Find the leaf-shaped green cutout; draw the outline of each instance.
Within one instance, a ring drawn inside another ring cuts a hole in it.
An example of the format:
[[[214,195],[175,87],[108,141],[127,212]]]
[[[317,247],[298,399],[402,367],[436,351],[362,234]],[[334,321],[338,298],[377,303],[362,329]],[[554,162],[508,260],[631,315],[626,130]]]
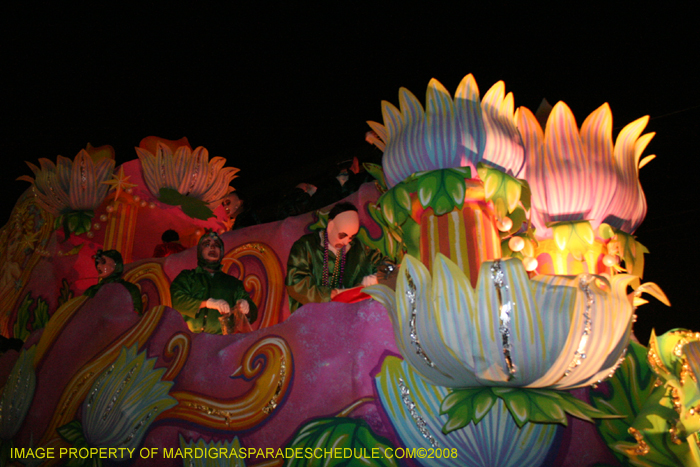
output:
[[[450,212],[454,209],[454,205],[451,198],[441,190],[438,196],[436,196],[430,206],[432,207],[436,215],[440,216]]]
[[[485,416],[494,404],[497,398],[490,389],[486,389],[481,391],[474,397],[473,408],[473,412],[474,422],[477,423]]]
[[[363,165],[363,166],[367,172],[375,178],[380,184],[383,190],[386,190],[387,188],[385,177],[383,169],[380,165],[366,162]]]
[[[449,420],[443,425],[442,431],[444,434],[448,434],[453,431],[462,428],[471,422],[473,417],[472,408],[470,404],[462,404],[449,411]]]
[[[552,229],[555,242],[558,248],[562,251],[566,249],[577,259],[581,259],[585,253],[591,249],[594,241],[594,233],[589,221],[565,221],[549,225]]]
[[[396,224],[394,213],[395,213],[395,203],[392,195],[390,192],[383,194],[379,201],[381,208],[382,214],[386,220],[390,224]]]
[[[69,443],[74,444],[79,440],[84,438],[81,421],[74,420],[69,423],[57,428],[56,430],[61,437]]]
[[[456,389],[450,392],[443,400],[441,404],[440,411],[441,414],[445,414],[449,411],[454,409],[467,401],[481,390],[480,388],[467,388],[465,389]]]
[[[444,189],[450,197],[452,202],[459,208],[463,207],[465,196],[465,180],[462,175],[450,170],[446,170],[444,176]]]
[[[527,181],[523,179],[519,179],[520,185],[521,183],[521,188],[520,201],[523,206],[525,210],[529,210],[531,207],[531,190]]]
[[[566,414],[561,405],[555,392],[551,390],[551,394],[538,391],[532,391],[527,395],[529,395],[533,410],[533,414],[537,417],[536,421],[548,423],[555,422],[567,426]]]
[[[510,178],[505,180],[505,191],[507,203],[508,211],[509,213],[513,211],[517,205],[520,199],[521,193],[521,184],[515,179]]]
[[[513,390],[499,395],[504,401],[507,408],[513,417],[516,423],[520,428],[528,421],[530,412],[530,399],[525,392],[514,388]]]
[[[392,191],[393,195],[396,200],[396,204],[406,210],[411,211],[411,200],[410,195],[407,190],[405,186],[398,184]]]
[[[420,178],[418,182],[418,197],[422,207],[427,208],[431,203],[440,186],[441,178],[437,171],[433,171],[428,173]]]

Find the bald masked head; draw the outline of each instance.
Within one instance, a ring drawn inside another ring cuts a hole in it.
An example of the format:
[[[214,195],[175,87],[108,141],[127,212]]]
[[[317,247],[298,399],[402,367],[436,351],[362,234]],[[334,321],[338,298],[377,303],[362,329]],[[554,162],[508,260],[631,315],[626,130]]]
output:
[[[329,247],[336,253],[351,242],[359,230],[360,224],[357,209],[351,203],[338,203],[329,214],[329,221],[326,229],[328,236]]]

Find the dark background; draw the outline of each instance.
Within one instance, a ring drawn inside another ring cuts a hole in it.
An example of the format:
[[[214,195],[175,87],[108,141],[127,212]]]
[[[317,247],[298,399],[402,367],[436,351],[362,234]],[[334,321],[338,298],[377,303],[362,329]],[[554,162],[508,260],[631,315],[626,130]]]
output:
[[[171,139],[187,136],[193,147],[202,146],[242,170],[233,185],[254,197],[289,188],[302,181],[309,181],[347,155],[367,150],[365,120],[381,121],[381,100],[398,104],[398,87],[405,86],[424,102],[427,83],[435,76],[452,94],[465,74],[473,73],[482,95],[499,79],[514,93],[515,104],[535,110],[544,97],[552,104],[563,99],[575,113],[578,124],[605,101],[612,107],[615,131],[643,115],[652,116],[647,129],[657,133],[645,153],[659,156],[640,171],[649,206],[646,221],[635,234],[648,249],[645,280],[659,283],[674,305],[669,309],[653,300],[638,310],[637,335],[645,342],[653,325],[659,333],[678,326],[700,328],[697,309],[698,217],[697,139],[700,129],[698,79],[699,37],[696,7],[660,7],[657,2],[636,2],[614,7],[588,4],[548,9],[532,4],[517,7],[493,1],[489,7],[462,6],[454,10],[430,1],[419,7],[382,3],[346,8],[335,6],[302,7],[291,4],[228,2],[226,7],[213,7],[204,2],[185,8],[145,2],[138,8],[52,3],[1,7],[2,131],[2,199],[0,225],[5,223],[16,200],[28,185],[14,178],[32,174],[24,162],[62,155],[73,158],[86,144],[114,146],[118,164],[136,158],[133,148],[144,136],[155,135]]]

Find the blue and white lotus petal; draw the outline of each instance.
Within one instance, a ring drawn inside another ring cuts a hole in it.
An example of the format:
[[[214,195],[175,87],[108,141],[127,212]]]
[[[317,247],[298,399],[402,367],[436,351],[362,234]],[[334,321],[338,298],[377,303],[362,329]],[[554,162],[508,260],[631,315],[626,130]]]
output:
[[[482,160],[516,177],[522,172],[524,164],[524,150],[521,139],[515,124],[513,97],[511,93],[505,94],[504,82],[497,82],[480,101],[479,90],[471,73],[462,80],[453,99],[444,86],[435,79],[431,80],[427,89],[425,111],[419,100],[407,89],[401,88],[399,92],[400,109],[386,101],[382,102],[383,125],[376,122],[368,122],[377,135],[385,144],[382,164],[388,186],[392,187],[416,172],[470,166],[475,171],[478,163]]]
[[[440,403],[448,394],[448,389],[427,383],[406,362],[394,357],[387,357],[375,382],[381,402],[403,444],[408,448],[426,447],[434,449],[441,458],[415,459],[423,465],[446,467],[450,466],[471,467],[498,466],[520,466],[535,467],[541,465],[546,458],[558,432],[562,429],[559,425],[526,423],[522,428],[518,427],[500,398],[481,421],[445,435],[441,430],[447,419],[446,415],[440,416]],[[404,401],[401,385],[408,392]],[[416,404],[411,414],[410,404]]]
[[[386,307],[391,317],[398,348],[406,361],[427,380],[436,385],[455,388],[486,386],[568,389],[587,386],[607,376],[616,366],[630,339],[634,308],[626,296],[626,288],[635,276],[620,274],[609,278],[602,276],[538,276],[530,280],[519,259],[487,261],[482,264],[476,290],[459,267],[443,255],[438,254],[433,265],[433,277],[422,263],[409,255],[405,256],[400,269],[396,292],[383,285],[363,289]]]
[[[174,383],[160,380],[165,372],[164,368],[154,369],[155,358],[147,359],[145,351],[137,354],[137,344],[128,349],[123,348],[115,363],[102,373],[93,385],[82,406],[82,423],[85,439],[91,447],[137,448],[150,425],[158,414],[176,405],[177,401],[167,394]]]

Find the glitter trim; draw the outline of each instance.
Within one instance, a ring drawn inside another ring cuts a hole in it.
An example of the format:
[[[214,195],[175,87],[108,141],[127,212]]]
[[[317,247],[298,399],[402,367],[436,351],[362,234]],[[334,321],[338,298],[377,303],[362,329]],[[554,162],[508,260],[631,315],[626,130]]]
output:
[[[399,378],[398,381],[402,400],[404,404],[409,412],[422,436],[430,443],[433,448],[439,448],[440,446],[438,442],[432,436],[428,430],[426,422],[417,412],[415,403],[410,398],[410,391],[406,386],[402,378]]]
[[[280,394],[285,381],[286,371],[286,362],[283,356],[280,360],[279,380],[274,394],[270,401],[261,409],[265,414],[269,414],[278,406],[277,400]]]
[[[495,260],[491,267],[491,275],[495,285],[499,304],[499,329],[502,339],[502,345],[504,358],[509,371],[509,381],[514,378],[517,369],[512,360],[511,354],[512,346],[510,342],[511,330],[510,332],[511,312],[514,307],[511,301],[504,302],[503,297],[503,291],[509,289],[509,285],[505,283],[505,276],[501,266],[500,260]]]
[[[417,335],[416,322],[417,313],[416,300],[416,287],[411,276],[407,270],[406,275],[409,288],[410,289],[405,292],[411,307],[411,317],[409,322],[411,342],[416,349],[416,353],[421,357],[430,368],[435,368],[435,364],[431,360],[426,354],[422,347]]]
[[[627,453],[633,456],[641,456],[645,455],[649,453],[649,447],[644,440],[642,435],[636,428],[630,427],[627,432],[632,435],[635,439],[637,443],[635,447],[624,449]]]
[[[682,440],[678,435],[678,430],[676,426],[675,425],[674,421],[670,420],[668,422],[670,426],[669,431],[670,437],[672,442],[677,445],[681,445],[682,444]]]
[[[579,366],[586,357],[586,347],[588,342],[592,327],[591,311],[592,307],[595,302],[592,292],[589,285],[592,281],[593,277],[587,274],[581,276],[579,283],[579,287],[584,293],[586,297],[586,308],[584,312],[584,330],[573,358],[560,380],[570,375],[573,370]]]
[[[158,412],[158,407],[154,406],[152,410],[148,412],[134,428],[124,441],[122,443],[124,446],[128,443],[134,438],[136,434],[148,421],[154,414]]]
[[[114,395],[110,401],[103,415],[102,420],[105,421],[109,413],[112,409],[119,398],[121,392],[128,383],[132,377],[138,365],[132,367],[126,376],[122,381],[119,387]]]
[[[619,359],[618,360],[605,377],[597,381],[597,385],[605,381],[606,380],[611,378],[624,361],[626,356],[627,350],[627,348],[625,348],[622,353]]]

